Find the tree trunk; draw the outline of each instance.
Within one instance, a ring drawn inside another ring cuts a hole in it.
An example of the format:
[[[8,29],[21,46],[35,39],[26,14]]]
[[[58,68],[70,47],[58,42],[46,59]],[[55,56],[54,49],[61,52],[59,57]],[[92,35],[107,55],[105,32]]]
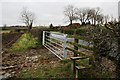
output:
[[[94,23],[93,18],[92,20],[92,26]]]
[[[96,25],[96,20],[94,18],[94,25]]]
[[[32,21],[28,27],[28,31],[29,33],[32,28]]]
[[[70,20],[70,25],[72,25],[72,20]]]

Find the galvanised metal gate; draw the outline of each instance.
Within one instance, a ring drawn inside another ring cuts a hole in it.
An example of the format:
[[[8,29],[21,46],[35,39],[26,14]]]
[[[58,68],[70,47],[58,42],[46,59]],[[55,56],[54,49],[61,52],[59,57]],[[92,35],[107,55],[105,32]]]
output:
[[[62,60],[66,58],[67,58],[67,49],[66,51],[67,43],[67,34],[55,33],[53,32],[43,31],[43,46],[45,47],[54,54],[60,59]]]

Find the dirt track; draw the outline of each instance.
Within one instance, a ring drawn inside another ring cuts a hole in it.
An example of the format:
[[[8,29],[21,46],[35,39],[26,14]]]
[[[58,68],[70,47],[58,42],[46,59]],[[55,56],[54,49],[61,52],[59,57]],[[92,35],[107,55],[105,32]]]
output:
[[[1,35],[2,35],[2,47],[3,49],[6,48],[10,47],[18,38],[19,40],[19,37],[24,33],[4,33],[4,34],[0,34]]]
[[[2,65],[4,70],[2,71],[6,72],[2,74],[8,73],[12,75],[13,76],[17,76],[18,73],[22,70],[27,69],[27,70],[31,68],[36,68],[42,65],[45,65],[46,64],[50,66],[53,66],[54,63],[58,62],[59,59],[53,54],[46,49],[44,48],[39,48],[35,49],[31,49],[24,52],[14,53],[4,53],[2,60]],[[5,69],[4,69],[5,67],[9,67]],[[8,68],[10,67],[12,66],[12,68]]]

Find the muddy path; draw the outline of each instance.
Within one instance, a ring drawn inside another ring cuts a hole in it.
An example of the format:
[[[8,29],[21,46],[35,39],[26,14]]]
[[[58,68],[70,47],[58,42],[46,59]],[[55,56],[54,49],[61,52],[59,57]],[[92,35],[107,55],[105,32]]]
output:
[[[43,48],[31,49],[30,49],[24,52],[8,53],[10,52],[3,53],[2,60],[2,75],[5,75],[5,77],[12,77],[12,76],[17,77],[17,76],[19,73],[21,71],[25,69],[29,70],[31,68],[36,68],[42,65],[46,65],[46,64],[50,66],[53,66],[53,64],[57,63],[59,60],[56,56],[47,50],[46,48],[42,47]],[[8,75],[6,76],[6,74],[10,74]]]
[[[2,49],[7,48],[9,48],[14,42],[18,40],[23,33],[2,33],[4,34],[0,34],[2,37]]]

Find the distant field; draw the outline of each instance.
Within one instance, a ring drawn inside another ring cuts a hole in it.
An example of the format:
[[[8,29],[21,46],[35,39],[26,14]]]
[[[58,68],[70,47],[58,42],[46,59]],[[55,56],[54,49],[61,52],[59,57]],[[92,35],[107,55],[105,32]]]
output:
[[[1,29],[0,34],[4,33],[8,33],[12,30],[2,30]]]

